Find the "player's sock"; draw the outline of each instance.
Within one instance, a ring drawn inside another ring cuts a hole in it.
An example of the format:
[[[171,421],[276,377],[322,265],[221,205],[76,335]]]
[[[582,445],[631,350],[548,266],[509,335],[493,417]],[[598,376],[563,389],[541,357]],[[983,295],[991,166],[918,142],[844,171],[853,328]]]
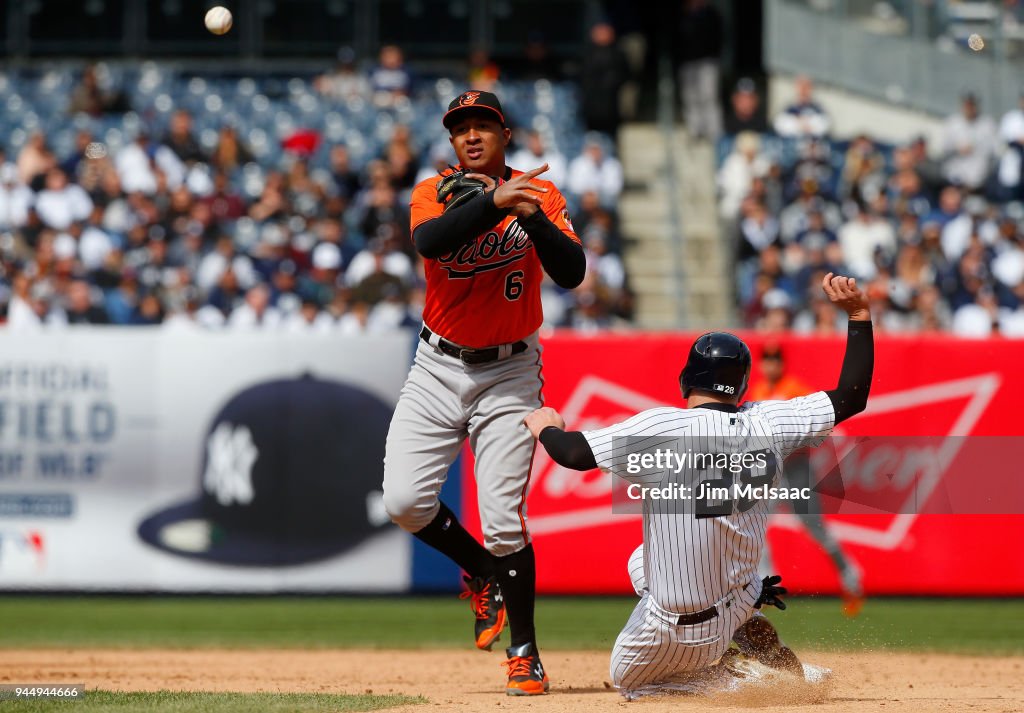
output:
[[[510,646],[515,647],[536,641],[534,618],[536,567],[533,547],[531,543],[520,551],[504,556],[494,556],[496,574],[508,615],[511,639]]]
[[[494,575],[494,562],[490,553],[471,535],[464,528],[455,515],[442,501],[438,513],[429,524],[413,534],[419,539],[447,556],[457,564],[471,577],[489,578]]]

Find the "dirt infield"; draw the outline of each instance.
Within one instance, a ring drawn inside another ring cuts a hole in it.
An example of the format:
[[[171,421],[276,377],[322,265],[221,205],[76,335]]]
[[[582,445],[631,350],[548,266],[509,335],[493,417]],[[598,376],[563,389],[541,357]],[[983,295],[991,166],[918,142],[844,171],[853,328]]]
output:
[[[550,651],[544,657],[553,685],[549,696],[516,700],[503,695],[502,654],[470,651],[298,650],[88,650],[29,649],[0,651],[0,682],[69,683],[85,682],[86,687],[117,690],[270,691],[282,692],[397,693],[426,696],[431,704],[394,711],[470,711],[521,708],[536,713],[550,711],[587,712],[632,710],[651,713],[704,710],[710,706],[719,711],[785,706],[787,710],[811,709],[825,713],[939,711],[1008,712],[1024,710],[1024,657],[976,657],[897,653],[818,654],[805,656],[808,661],[831,667],[836,673],[834,684],[820,703],[807,691],[744,692],[712,699],[675,696],[626,702],[607,684],[607,653]]]

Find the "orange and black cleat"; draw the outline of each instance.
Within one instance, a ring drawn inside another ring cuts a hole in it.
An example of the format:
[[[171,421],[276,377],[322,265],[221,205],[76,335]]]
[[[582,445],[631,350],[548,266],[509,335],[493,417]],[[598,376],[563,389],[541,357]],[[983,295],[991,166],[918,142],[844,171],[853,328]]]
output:
[[[864,605],[864,594],[861,569],[850,560],[840,570],[842,609],[843,614],[849,618],[854,618],[859,614]]]
[[[506,622],[506,612],[501,593],[495,578],[463,577],[467,590],[459,596],[463,599],[469,598],[471,609],[475,616],[475,642],[478,649],[490,651],[493,643],[498,640]]]
[[[530,695],[540,695],[546,693],[550,686],[548,677],[540,660],[539,654],[533,642],[506,649],[508,660],[502,664],[507,667],[508,679],[506,690],[507,695],[521,696]]]
[[[844,615],[848,618],[853,618],[857,617],[863,608],[864,604],[864,597],[851,594],[844,593],[842,597],[842,603],[841,608]]]

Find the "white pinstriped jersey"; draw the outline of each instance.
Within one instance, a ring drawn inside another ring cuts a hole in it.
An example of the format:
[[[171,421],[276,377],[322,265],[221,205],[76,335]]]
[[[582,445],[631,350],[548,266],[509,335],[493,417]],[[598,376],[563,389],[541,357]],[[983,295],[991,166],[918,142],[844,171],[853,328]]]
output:
[[[831,401],[825,392],[819,392],[786,401],[747,402],[734,413],[705,408],[686,409],[667,407],[646,410],[618,424],[600,430],[583,432],[599,467],[631,482],[652,484],[650,475],[634,475],[627,471],[629,451],[654,449],[659,443],[684,443],[695,452],[714,453],[769,451],[775,460],[753,480],[776,488],[784,459],[797,449],[819,445],[833,428],[835,415]],[[728,515],[696,517],[691,507],[684,515],[678,500],[643,499],[645,583],[655,604],[667,611],[681,613],[699,611],[716,604],[732,590],[756,581],[770,507],[766,499],[724,505]],[[697,484],[708,471],[683,468],[676,482]]]

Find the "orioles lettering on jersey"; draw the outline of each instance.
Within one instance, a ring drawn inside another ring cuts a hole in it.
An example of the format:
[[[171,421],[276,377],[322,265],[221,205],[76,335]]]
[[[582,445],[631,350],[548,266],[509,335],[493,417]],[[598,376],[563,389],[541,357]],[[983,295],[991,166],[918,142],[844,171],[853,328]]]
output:
[[[453,252],[441,257],[437,260],[447,272],[449,278],[453,279],[468,278],[480,272],[502,268],[526,257],[526,251],[531,245],[527,233],[513,219],[500,235],[495,231],[490,231],[477,241],[470,242]],[[497,260],[490,262],[485,262],[496,256]]]
[[[423,318],[427,327],[444,338],[466,347],[479,348],[518,341],[535,332],[543,321],[540,290],[544,270],[525,230],[511,214],[487,231],[453,251],[436,259],[424,259],[424,271],[427,283]],[[436,178],[427,178],[414,188],[410,204],[411,234],[422,223],[439,217],[443,212],[443,205],[436,202]],[[551,182],[534,177],[532,183],[545,188],[540,209],[561,230],[575,242],[581,243],[571,224],[564,197]],[[506,180],[524,172],[512,170],[505,175]]]

